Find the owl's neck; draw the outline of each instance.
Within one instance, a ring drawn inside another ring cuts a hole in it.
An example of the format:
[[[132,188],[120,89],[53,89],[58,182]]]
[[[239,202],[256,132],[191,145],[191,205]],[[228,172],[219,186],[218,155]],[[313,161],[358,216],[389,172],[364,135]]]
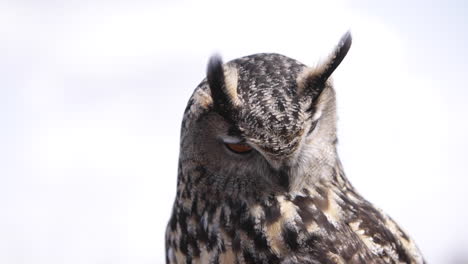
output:
[[[196,166],[192,165],[185,168],[179,167],[179,174],[177,194],[177,200],[182,206],[187,206],[197,199],[201,198],[201,200],[223,201],[240,199],[254,201],[262,200],[272,195],[293,195],[293,196],[325,186],[332,186],[337,190],[352,190],[353,188],[345,176],[341,163],[336,154],[334,159],[325,164],[324,160],[295,167],[294,169],[290,169],[286,176],[288,181],[286,186],[278,186],[278,181],[265,182],[265,179],[252,179],[253,177],[238,178],[232,177],[221,178],[208,172],[201,166]]]
[[[340,160],[337,153],[335,143],[325,143],[311,140],[303,145],[306,146],[297,153],[299,158],[295,158],[296,162],[290,166],[292,168],[289,174],[289,181],[288,192],[292,194],[301,192],[304,188],[313,189],[318,183],[324,183],[345,188],[352,188],[346,177]]]

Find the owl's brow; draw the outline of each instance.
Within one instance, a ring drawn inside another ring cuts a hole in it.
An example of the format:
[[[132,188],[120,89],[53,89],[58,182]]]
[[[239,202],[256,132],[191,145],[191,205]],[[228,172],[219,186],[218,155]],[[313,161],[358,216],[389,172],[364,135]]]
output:
[[[232,123],[227,132],[227,134],[228,136],[240,138],[244,138],[243,134],[239,129],[238,127],[233,124]]]

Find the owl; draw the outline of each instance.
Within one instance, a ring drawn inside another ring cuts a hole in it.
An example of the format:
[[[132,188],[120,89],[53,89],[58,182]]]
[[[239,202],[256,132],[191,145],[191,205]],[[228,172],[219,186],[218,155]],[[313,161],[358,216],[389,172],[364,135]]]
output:
[[[282,55],[266,53],[243,57],[224,64],[219,56],[214,56],[209,60],[206,79],[200,83],[189,100],[182,122],[176,198],[166,232],[166,263],[289,263],[329,264],[334,263],[424,263],[424,259],[414,242],[391,218],[376,208],[359,194],[346,177],[337,153],[336,112],[335,91],[330,77],[350,49],[352,39],[349,31],[341,39],[329,56],[314,68]]]

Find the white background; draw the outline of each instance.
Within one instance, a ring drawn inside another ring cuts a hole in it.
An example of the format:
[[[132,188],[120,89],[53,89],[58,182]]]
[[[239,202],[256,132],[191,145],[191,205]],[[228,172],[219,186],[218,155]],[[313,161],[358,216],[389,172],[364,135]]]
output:
[[[338,96],[340,145],[339,149],[348,177],[362,194],[397,220],[414,238],[430,263],[468,263],[468,194],[467,84],[468,7],[461,1],[192,1],[0,1],[0,263],[164,263],[164,231],[175,193],[180,121],[185,105],[192,91],[204,76],[209,55],[218,51],[228,60],[258,52],[279,52],[313,66],[328,53],[347,29],[352,29],[354,43],[349,54],[334,76]]]

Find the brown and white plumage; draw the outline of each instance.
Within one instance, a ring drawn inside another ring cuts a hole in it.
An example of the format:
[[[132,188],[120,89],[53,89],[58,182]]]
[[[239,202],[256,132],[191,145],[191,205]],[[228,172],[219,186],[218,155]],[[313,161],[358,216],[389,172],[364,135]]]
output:
[[[290,58],[277,54],[257,54],[234,60],[225,64],[216,56],[210,60],[207,77],[196,89],[187,106],[182,124],[177,193],[171,218],[166,231],[166,263],[425,263],[414,243],[398,226],[395,222],[359,195],[345,177],[336,149],[336,110],[335,95],[330,76],[346,55],[351,45],[351,37],[348,32],[325,62],[314,68],[310,68]]]

